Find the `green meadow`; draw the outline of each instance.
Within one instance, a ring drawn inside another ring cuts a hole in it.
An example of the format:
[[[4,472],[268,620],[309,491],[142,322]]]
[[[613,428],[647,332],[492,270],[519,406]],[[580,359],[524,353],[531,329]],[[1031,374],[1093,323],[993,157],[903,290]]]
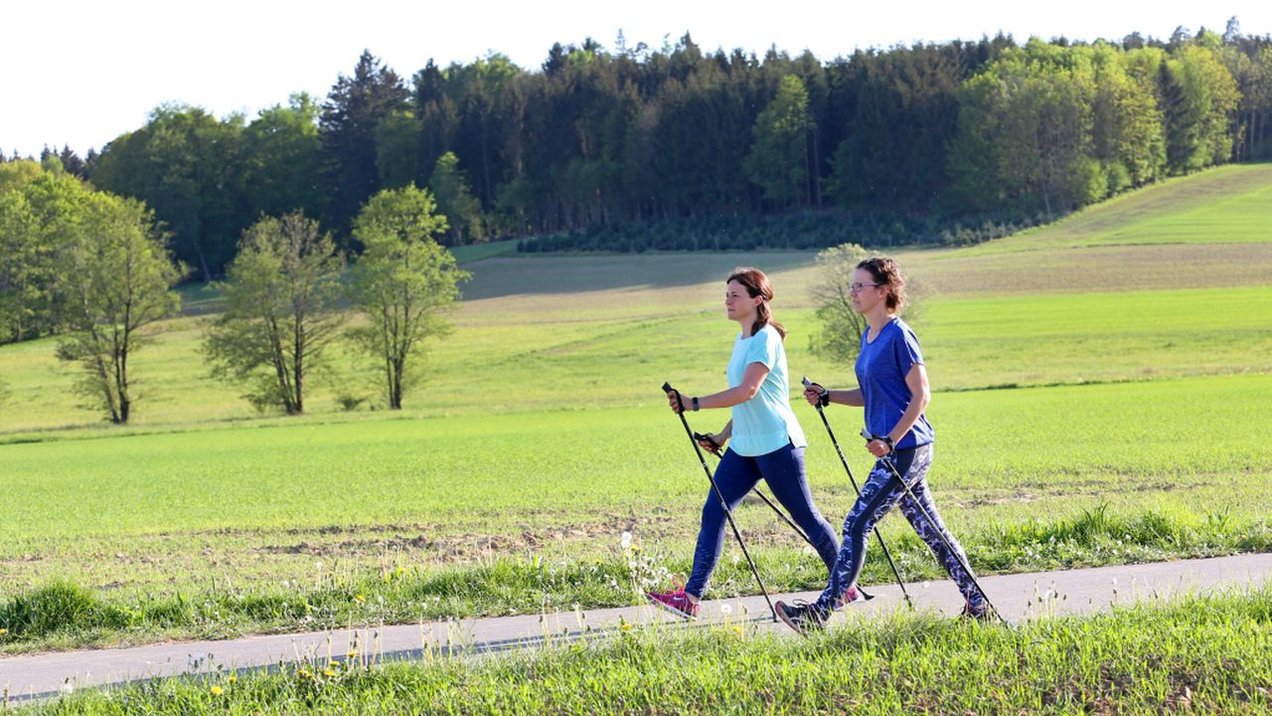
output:
[[[723,279],[736,264],[758,264],[773,277],[792,371],[833,386],[850,384],[852,368],[809,355],[808,338],[817,327],[807,290],[816,272],[811,251],[734,254],[514,255],[504,243],[461,257],[473,275],[449,336],[428,351],[424,380],[400,412],[385,412],[364,358],[340,351],[297,418],[255,414],[235,387],[208,378],[198,342],[217,298],[201,288],[185,288],[188,315],[167,322],[134,362],[143,397],[130,426],[111,428],[76,403],[72,373],[54,361],[52,339],[0,347],[0,368],[11,393],[0,418],[0,652],[367,623],[636,603],[639,588],[687,571],[706,481],[658,386],[665,380],[693,395],[719,390],[736,327],[722,316]],[[923,296],[916,323],[936,393],[929,413],[939,438],[931,480],[941,509],[981,572],[1002,572],[1265,550],[1272,547],[1272,424],[1265,405],[1272,392],[1272,239],[1266,218],[1272,166],[1226,167],[1128,195],[1042,229],[969,249],[896,252]],[[826,576],[820,562],[766,508],[747,505],[738,515],[772,589],[812,589]],[[814,411],[799,400],[814,494],[827,519],[838,526],[854,496]],[[911,579],[941,575],[903,520],[889,517],[882,528]],[[828,414],[859,477],[870,467],[856,434],[860,413],[839,407]],[[755,589],[729,546],[713,587],[720,596]],[[694,429],[719,429],[726,413],[691,414]],[[871,557],[864,581],[888,581],[888,572]],[[340,410],[342,395],[368,398],[358,411]],[[621,533],[631,532],[637,552],[620,548]]]

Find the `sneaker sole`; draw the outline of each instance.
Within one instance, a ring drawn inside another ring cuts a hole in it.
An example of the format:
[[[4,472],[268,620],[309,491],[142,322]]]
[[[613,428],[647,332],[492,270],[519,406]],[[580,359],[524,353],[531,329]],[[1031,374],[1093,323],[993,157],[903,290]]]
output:
[[[775,609],[778,618],[781,621],[799,635],[805,638],[811,638],[809,634],[803,629],[794,624],[788,617],[784,609]]]
[[[696,619],[697,615],[688,613],[675,608],[667,604],[646,595],[646,598],[649,603],[664,610],[669,613],[679,617],[687,621]]]

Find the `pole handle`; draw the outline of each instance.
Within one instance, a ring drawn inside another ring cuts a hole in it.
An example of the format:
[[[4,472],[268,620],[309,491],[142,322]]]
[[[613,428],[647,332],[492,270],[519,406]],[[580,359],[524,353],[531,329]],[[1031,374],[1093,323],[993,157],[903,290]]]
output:
[[[822,388],[818,394],[819,398],[817,407],[819,410],[823,407],[829,405],[829,390],[822,386],[818,386]],[[802,383],[806,389],[811,388],[813,384],[806,375],[801,378]]]
[[[680,409],[680,414],[683,415],[684,409],[684,404],[683,397],[679,391],[674,389],[667,381],[662,386],[663,392],[669,395],[673,393],[676,395],[677,404]]]

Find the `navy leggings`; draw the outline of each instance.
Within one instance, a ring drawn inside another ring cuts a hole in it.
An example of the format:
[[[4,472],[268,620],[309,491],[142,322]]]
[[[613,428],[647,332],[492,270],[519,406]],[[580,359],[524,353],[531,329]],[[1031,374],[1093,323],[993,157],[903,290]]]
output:
[[[828,585],[815,604],[823,610],[839,609],[846,590],[855,583],[863,565],[868,535],[880,519],[899,501],[902,513],[956,583],[960,591],[973,609],[978,611],[983,608],[984,596],[977,589],[970,574],[960,565],[959,556],[966,564],[966,556],[960,544],[944,525],[927,488],[925,477],[931,464],[932,446],[928,444],[914,449],[901,449],[877,461],[858,498],[844,522],[843,542]],[[909,486],[914,498],[909,496],[884,462],[890,461]],[[957,558],[941,538],[942,533],[957,552]],[[920,503],[931,518],[931,523],[919,508]]]
[[[805,473],[804,448],[797,448],[789,443],[784,447],[762,456],[752,457],[738,455],[731,449],[727,449],[714,474],[715,480],[726,503],[732,511],[761,479],[767,482],[775,498],[809,537],[828,570],[834,565],[839,549],[834,530],[819,512],[812,500]],[[684,590],[695,597],[701,596],[721,554],[726,526],[726,517],[715,491],[709,487],[702,513],[702,521],[695,551],[692,572]]]

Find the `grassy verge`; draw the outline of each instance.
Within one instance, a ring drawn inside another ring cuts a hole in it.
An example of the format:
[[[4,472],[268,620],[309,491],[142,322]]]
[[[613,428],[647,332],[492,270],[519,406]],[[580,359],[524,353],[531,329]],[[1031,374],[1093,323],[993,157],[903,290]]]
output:
[[[1173,603],[1137,606],[1094,617],[1039,620],[1014,629],[902,614],[881,621],[852,620],[810,640],[749,633],[751,625],[728,624],[695,633],[658,627],[621,632],[620,636],[475,663],[447,661],[369,666],[362,660],[286,665],[280,673],[170,680],[65,698],[18,713],[77,714],[181,713],[186,714],[554,713],[573,714],[610,713],[1136,713],[1194,710],[1213,712],[1263,712],[1272,707],[1272,592],[1186,598]]]
[[[229,637],[257,631],[282,632],[463,617],[505,615],[636,604],[643,590],[669,585],[671,574],[689,572],[688,552],[673,556],[635,546],[602,557],[586,559],[501,558],[468,565],[441,568],[397,567],[374,572],[316,574],[309,580],[235,588],[230,582],[197,591],[156,594],[106,595],[62,579],[22,591],[0,603],[0,653],[151,641],[162,638]],[[1218,513],[1201,516],[1179,511],[1114,514],[1102,506],[1068,519],[993,527],[963,537],[971,562],[983,573],[1028,571],[1272,550],[1272,527],[1264,520],[1240,522]],[[824,587],[825,570],[809,549],[755,549],[755,557],[773,591],[807,591]],[[912,532],[891,533],[889,546],[906,581],[946,578],[925,547]],[[750,572],[731,550],[713,579],[712,598],[753,593]],[[890,582],[893,578],[876,549],[869,554],[862,580],[866,584]]]

